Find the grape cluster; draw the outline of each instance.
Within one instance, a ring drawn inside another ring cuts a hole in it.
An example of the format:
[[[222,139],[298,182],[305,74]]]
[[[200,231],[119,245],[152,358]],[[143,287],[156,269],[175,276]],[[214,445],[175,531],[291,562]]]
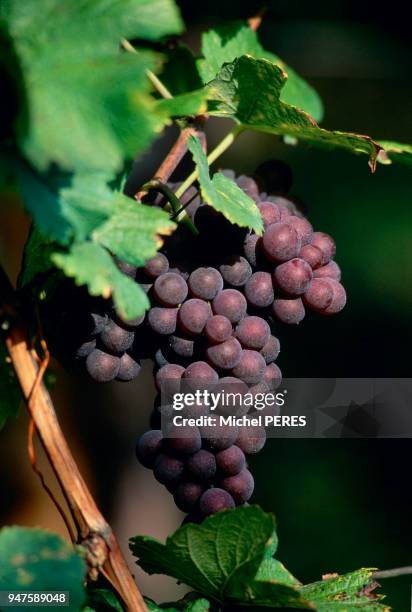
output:
[[[194,388],[204,385],[237,388],[242,393],[266,393],[280,386],[282,375],[276,361],[280,348],[279,341],[272,331],[277,320],[287,324],[300,324],[308,309],[323,315],[335,314],[344,307],[346,300],[339,267],[334,261],[335,243],[329,235],[314,230],[294,199],[285,195],[291,185],[290,171],[283,163],[264,163],[258,170],[259,180],[227,170],[222,171],[256,202],[262,216],[264,231],[262,236],[231,224],[225,217],[203,202],[194,186],[189,188],[180,200],[199,232],[195,237],[183,223],[167,240],[161,250],[140,269],[117,260],[118,267],[142,286],[150,298],[151,307],[147,314],[132,321],[121,320],[111,304],[84,296],[68,300],[64,289],[60,307],[64,323],[58,326],[57,335],[64,339],[65,351],[81,361],[92,378],[100,382],[114,380],[128,381],[136,377],[140,369],[140,359],[150,357],[154,361],[156,386],[160,392],[163,385],[172,381]],[[248,427],[212,428],[197,425],[173,434],[162,427],[162,418],[169,408],[158,395],[151,418],[151,429],[140,438],[137,447],[137,457],[173,495],[177,506],[195,520],[224,508],[247,503],[253,491],[253,478],[247,467],[245,455],[258,452],[265,444],[265,431]],[[185,410],[186,417],[198,417],[205,413],[205,406],[200,404]],[[164,206],[164,197],[160,195],[151,203],[155,206]],[[67,304],[78,306],[66,313]],[[170,183],[169,187],[176,190],[177,184]]]

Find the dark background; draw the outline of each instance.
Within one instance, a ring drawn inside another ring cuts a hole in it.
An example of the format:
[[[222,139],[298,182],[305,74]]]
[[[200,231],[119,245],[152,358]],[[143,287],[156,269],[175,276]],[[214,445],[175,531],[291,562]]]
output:
[[[281,158],[289,163],[294,173],[293,193],[306,203],[313,226],[334,236],[337,243],[337,260],[343,270],[343,281],[348,293],[348,305],[342,314],[332,318],[308,317],[298,328],[276,328],[283,345],[279,363],[286,377],[411,377],[411,351],[412,261],[410,250],[412,168],[403,165],[381,166],[371,175],[365,157],[341,152],[320,151],[304,146],[288,147],[272,137],[246,132],[217,164],[248,173],[266,158]],[[363,566],[386,568],[412,564],[411,502],[412,494],[409,472],[410,440],[270,440],[262,453],[250,461],[256,482],[254,501],[276,514],[280,541],[278,556],[301,581],[315,580],[327,572],[345,572]],[[365,133],[377,138],[412,143],[410,20],[404,3],[394,1],[381,12],[375,3],[344,0],[312,3],[289,0],[270,4],[259,33],[263,44],[297,70],[318,90],[325,104],[324,127]],[[137,465],[133,456],[136,436],[145,429],[154,393],[149,363],[135,384],[99,386],[67,374],[56,364],[57,384],[53,394],[68,438],[104,513],[112,521],[125,549],[128,536],[144,532],[163,539],[182,520],[169,495],[154,481],[150,473]],[[24,412],[0,437],[2,451],[0,513],[2,521],[45,525],[63,532],[61,522],[29,468],[25,453]],[[250,17],[261,5],[254,2],[211,1],[202,4],[189,1],[180,2],[188,31],[184,39],[197,52],[200,46],[200,32],[222,20]],[[27,229],[27,217],[4,204],[0,211],[0,256],[15,275]],[[388,601],[398,612],[410,609],[410,577],[384,581],[383,590],[389,594]],[[149,577],[136,573],[145,593],[159,600],[171,599],[178,592],[172,579]],[[148,178],[172,141],[173,130],[138,162],[137,173]],[[209,148],[216,144],[231,126],[222,121],[213,121],[208,128]]]

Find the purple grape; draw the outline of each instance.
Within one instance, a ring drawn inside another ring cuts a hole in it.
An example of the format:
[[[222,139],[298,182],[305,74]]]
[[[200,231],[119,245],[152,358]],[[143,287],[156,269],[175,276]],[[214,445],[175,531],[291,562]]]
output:
[[[167,355],[164,347],[159,347],[156,351],[154,355],[154,361],[156,365],[159,369],[161,368],[165,365],[170,363],[169,359]]]
[[[287,222],[278,222],[280,223],[275,223],[266,228],[262,241],[264,253],[269,260],[275,262],[285,262],[297,256],[301,247],[301,242],[294,227]]]
[[[115,257],[114,260],[119,270],[124,274],[134,279],[136,277],[137,269],[134,265],[130,264]]]
[[[120,358],[96,348],[86,357],[86,370],[93,379],[98,382],[107,382],[115,379],[119,372],[120,364]]]
[[[148,324],[153,331],[161,335],[169,335],[174,333],[176,329],[178,312],[177,308],[156,307],[152,307],[148,314]]]
[[[254,480],[252,475],[249,470],[245,468],[238,474],[224,478],[220,483],[222,488],[229,493],[234,500],[236,504],[240,505],[248,501],[253,494],[254,486]]]
[[[233,368],[232,372],[234,376],[249,384],[255,384],[261,381],[263,376],[266,365],[266,363],[263,357],[259,352],[247,349],[243,350],[238,365]]]
[[[207,321],[211,315],[211,310],[208,303],[198,298],[190,299],[183,303],[179,310],[178,317],[178,323],[183,332],[193,335],[198,335],[202,333]]]
[[[94,338],[92,339],[84,342],[76,349],[75,353],[75,357],[78,358],[84,358],[88,356],[96,347],[96,339]]]
[[[268,364],[276,360],[280,352],[280,344],[279,340],[275,336],[271,335],[263,347],[260,351],[260,353],[264,358],[266,363]]]
[[[258,265],[260,250],[260,246],[262,242],[261,237],[254,233],[250,233],[246,238],[243,245],[243,253],[245,257],[251,266],[255,267]]]
[[[92,336],[97,335],[101,333],[108,322],[109,319],[107,314],[105,312],[104,314],[96,312],[89,313],[90,327],[90,335]],[[143,320],[145,315],[142,315]]]
[[[235,444],[247,455],[250,454],[257,454],[264,447],[266,440],[266,432],[263,426],[246,426],[240,428],[239,434]]]
[[[333,295],[331,303],[322,311],[322,314],[330,315],[335,314],[341,311],[345,307],[346,303],[346,292],[343,286],[337,281],[329,277],[328,281],[332,287]]]
[[[113,320],[109,319],[108,323],[104,328],[100,335],[100,340],[104,348],[113,353],[122,353],[127,350],[132,346],[135,336],[133,332],[122,327],[117,324]]]
[[[223,342],[227,340],[231,337],[233,330],[231,322],[225,316],[221,315],[213,315],[207,320],[205,328],[205,332],[208,339],[212,343],[219,343]]]
[[[237,323],[245,316],[247,308],[247,303],[245,297],[238,290],[232,289],[224,289],[213,299],[213,309],[214,313],[227,317],[231,323]]]
[[[182,303],[186,299],[188,292],[187,282],[179,275],[173,272],[169,272],[158,277],[155,282],[153,288],[155,297],[162,305],[170,307],[175,307]]]
[[[301,298],[276,298],[272,305],[272,311],[275,317],[285,324],[299,324],[305,316],[305,309]]]
[[[155,379],[156,386],[158,390],[161,390],[162,385],[170,381],[180,381],[185,371],[185,368],[177,364],[168,363],[160,368],[156,374]]]
[[[198,483],[188,482],[181,482],[177,487],[174,494],[174,500],[177,507],[183,512],[191,513],[197,506],[201,496],[204,491],[204,487]]]
[[[223,450],[233,445],[236,441],[238,437],[238,429],[236,426],[226,425],[222,425],[207,425],[200,428],[202,437],[206,447],[215,452]]]
[[[239,341],[232,337],[222,343],[209,346],[206,350],[206,356],[213,366],[219,369],[231,369],[239,363],[242,351],[242,348]]]
[[[144,314],[132,319],[125,319],[121,317],[116,313],[115,317],[119,325],[129,330],[133,330],[142,324],[145,319],[145,314]]]
[[[267,322],[260,317],[254,316],[247,316],[237,325],[235,335],[244,348],[259,350],[264,347],[270,336],[270,328]]]
[[[190,475],[194,477],[197,480],[203,482],[211,480],[215,476],[216,470],[216,460],[214,455],[207,450],[201,449],[196,452],[187,460],[186,467]]]
[[[274,296],[272,277],[269,273],[260,271],[253,274],[247,283],[244,290],[247,301],[252,306],[259,308],[267,307],[273,302]]]
[[[136,447],[136,456],[140,463],[146,468],[153,469],[156,460],[162,447],[163,438],[161,430],[149,430],[139,437]]]
[[[210,365],[203,361],[197,361],[190,364],[186,369],[183,374],[183,379],[187,381],[192,381],[196,384],[197,383],[201,383],[212,384],[218,381],[218,375],[214,369]]]
[[[173,454],[184,455],[191,455],[198,452],[202,446],[202,441],[199,429],[197,427],[189,426],[171,426],[167,432],[167,437],[166,441],[167,447]]]
[[[233,476],[241,472],[246,466],[246,461],[244,453],[238,446],[233,445],[221,451],[216,454],[216,464],[219,474],[224,477]]]
[[[306,218],[293,215],[287,219],[287,223],[292,226],[295,230],[300,241],[302,246],[304,246],[310,243],[313,233],[313,227]]]
[[[278,388],[282,380],[282,374],[278,366],[274,363],[269,363],[266,367],[264,371],[263,378],[264,382],[268,385],[271,390]]]
[[[331,303],[333,299],[333,289],[328,278],[314,278],[311,282],[304,295],[303,298],[305,305],[314,310],[320,312],[324,311]]]
[[[192,295],[197,298],[208,301],[213,299],[223,288],[223,280],[219,271],[211,267],[201,267],[192,272],[189,277],[188,284],[191,294]]]
[[[255,201],[259,201],[259,189],[257,184],[255,180],[248,176],[244,175],[239,175],[236,179],[237,185],[248,195]]]
[[[139,361],[132,358],[128,353],[124,353],[120,359],[120,364],[119,371],[117,375],[116,380],[124,382],[132,380],[137,377],[140,371],[141,367]]]
[[[239,256],[230,256],[224,260],[219,269],[224,281],[228,284],[235,287],[240,287],[246,284],[252,273],[251,267],[246,258]]]
[[[235,503],[231,495],[224,490],[219,488],[211,488],[204,492],[200,498],[199,503],[200,512],[203,517],[209,516],[223,510],[231,509],[235,507]]]
[[[160,454],[155,461],[153,472],[157,481],[168,487],[175,487],[179,484],[184,472],[184,462],[182,459],[164,454]]]
[[[323,257],[322,261],[322,265],[326,265],[332,259],[333,259],[336,253],[336,246],[334,241],[328,234],[321,232],[314,232],[311,239],[310,244],[318,248],[322,253]]]
[[[331,260],[328,264],[316,269],[313,274],[315,278],[331,278],[337,281],[341,281],[341,271],[339,265],[335,261]]]
[[[261,214],[264,227],[265,228],[272,224],[279,222],[281,217],[279,207],[272,202],[268,201],[263,201],[258,204],[258,207]]]
[[[302,295],[308,287],[313,277],[312,269],[308,263],[302,259],[295,258],[277,266],[274,272],[274,280],[280,290],[289,295],[296,297]]]
[[[169,339],[169,345],[172,350],[176,354],[180,357],[189,359],[193,357],[195,353],[195,344],[194,340],[175,335],[171,335]]]
[[[318,268],[322,265],[323,255],[319,248],[311,244],[305,244],[301,249],[299,253],[299,257],[307,262],[311,267],[314,270]]]
[[[300,213],[294,201],[281,195],[272,195],[267,197],[267,200],[272,202],[278,205],[281,212],[281,221],[286,220],[293,215],[299,216]]]
[[[221,401],[218,407],[219,413],[227,416],[232,415],[242,416],[248,412],[250,406],[242,400],[249,390],[247,384],[243,381],[233,376],[225,376],[220,379],[214,390],[215,393],[221,392],[226,399],[225,402]]]
[[[157,253],[154,257],[146,261],[145,265],[143,269],[146,274],[151,278],[154,279],[158,277],[163,274],[167,273],[169,269],[169,262],[166,256],[161,253]]]

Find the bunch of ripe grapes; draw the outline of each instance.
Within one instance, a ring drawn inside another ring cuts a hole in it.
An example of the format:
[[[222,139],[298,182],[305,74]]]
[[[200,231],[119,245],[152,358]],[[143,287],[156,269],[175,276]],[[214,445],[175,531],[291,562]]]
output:
[[[283,164],[266,163],[259,170],[266,184],[266,192],[260,191],[257,180],[228,170],[223,172],[255,201],[262,216],[264,231],[262,236],[229,223],[225,217],[203,202],[196,189],[190,187],[181,200],[186,212],[200,233],[194,236],[183,223],[166,242],[162,250],[139,270],[125,262],[117,262],[122,271],[135,279],[150,296],[151,307],[147,314],[133,321],[120,320],[113,308],[95,300],[93,310],[87,296],[77,302],[79,312],[69,314],[74,323],[66,325],[73,347],[73,356],[83,361],[90,376],[98,382],[115,380],[127,381],[136,377],[140,369],[140,358],[151,357],[155,364],[155,379],[158,390],[171,381],[182,382],[197,387],[204,385],[235,388],[242,393],[266,393],[280,386],[282,374],[275,362],[281,346],[272,331],[276,319],[286,324],[300,324],[308,308],[326,316],[341,311],[346,302],[346,293],[340,282],[340,269],[334,261],[335,243],[329,235],[314,230],[292,199],[285,195],[292,184]],[[216,431],[194,426],[179,434],[168,434],[161,430],[162,399],[157,397],[151,420],[152,430],[145,433],[138,442],[137,457],[173,495],[177,506],[196,520],[222,509],[246,503],[253,493],[253,478],[247,467],[245,454],[258,452],[265,443],[265,431],[231,427]],[[188,416],[199,416],[205,407],[200,404],[188,410]],[[152,205],[164,206],[164,196],[158,195]],[[82,313],[83,325],[77,324]]]

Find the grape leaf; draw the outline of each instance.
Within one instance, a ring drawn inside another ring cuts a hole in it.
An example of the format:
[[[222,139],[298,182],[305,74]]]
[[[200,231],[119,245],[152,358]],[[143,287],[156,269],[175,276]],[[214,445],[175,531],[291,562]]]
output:
[[[97,588],[89,588],[87,591],[87,605],[82,610],[82,612],[123,612],[123,608],[120,602],[117,598],[114,592],[107,589]]]
[[[309,144],[327,148],[342,148],[353,153],[366,153],[369,157],[369,165],[375,170],[377,153],[381,150],[380,145],[367,136],[344,132],[330,131],[320,128],[312,118],[305,112],[280,100],[280,95],[288,77],[279,67],[264,59],[256,60],[249,56],[242,56],[231,63],[225,64],[215,79],[209,83],[210,114],[233,118],[240,124],[251,129],[275,134],[292,136]]]
[[[94,296],[113,297],[116,309],[120,316],[127,320],[140,316],[149,306],[148,298],[140,286],[129,277],[121,273],[115,264],[110,254],[100,245],[91,242],[75,243],[68,253],[57,253],[53,255],[52,259],[56,266],[62,269],[67,276],[73,277],[78,285],[87,285],[90,294]]]
[[[44,170],[53,162],[66,169],[120,169],[124,157],[131,157],[146,147],[159,132],[168,119],[158,108],[149,94],[151,86],[146,76],[146,70],[156,71],[160,66],[158,57],[151,53],[128,54],[119,52],[119,40],[125,36],[151,38],[181,30],[181,22],[171,0],[130,0],[121,3],[96,0],[80,4],[65,0],[28,0],[23,4],[17,0],[4,0],[1,5],[2,28],[13,42],[15,55],[19,62],[25,98],[21,100],[18,124],[18,139],[21,148],[35,166]]]
[[[21,391],[15,374],[12,366],[9,360],[9,356],[3,340],[0,337],[0,430],[3,428],[8,418],[12,418],[16,416],[21,402]],[[1,575],[1,568],[0,570],[0,577]]]
[[[198,90],[186,93],[168,99],[160,100],[158,103],[158,107],[168,115],[173,117],[178,116],[184,116],[197,115],[207,112],[207,92],[204,88]]]
[[[83,583],[86,573],[86,564],[79,554],[59,536],[39,529],[35,529],[16,527],[5,527],[0,532],[0,590],[19,591],[68,591],[70,595],[70,605],[65,609],[76,612],[81,608],[85,598]],[[27,606],[23,607],[28,612],[35,612],[39,606]]]
[[[146,260],[154,256],[163,242],[158,234],[169,235],[176,226],[168,217],[167,213],[158,208],[140,204],[121,194],[117,194],[116,210],[108,220],[94,231],[92,235],[93,240],[99,243],[107,248],[121,259],[137,266],[142,266]]]
[[[378,141],[378,144],[383,147],[383,151],[381,151],[378,157],[378,161],[384,164],[389,164],[393,161],[398,161],[407,165],[412,165],[412,145],[404,144],[391,141]]]
[[[194,136],[190,136],[188,143],[188,147],[192,154],[198,170],[200,187],[202,196],[205,202],[224,215],[231,223],[235,223],[242,227],[249,227],[259,234],[263,233],[263,225],[261,215],[254,201],[248,196],[231,180],[221,173],[215,173],[212,180],[209,175],[209,168],[207,159],[200,142],[198,138]]]
[[[203,598],[200,598],[194,593],[172,604],[167,603],[159,605],[147,598],[145,598],[145,602],[149,611],[150,612],[208,612],[210,609],[210,604],[208,600]]]
[[[256,580],[263,581],[269,581],[274,580],[285,584],[294,585],[300,585],[300,583],[285,567],[281,562],[271,557],[263,560],[256,575]]]
[[[288,75],[288,79],[280,94],[280,99],[284,102],[298,107],[310,114],[317,121],[321,121],[323,117],[323,107],[321,99],[315,90],[303,79],[277,56],[270,52],[264,50],[258,39],[258,35],[246,24],[239,22],[227,24],[204,33],[202,37],[202,52],[204,59],[198,60],[198,68],[205,84],[216,77],[224,63],[232,62],[243,55],[249,55],[257,59],[266,59],[276,64]]]
[[[162,69],[161,78],[162,81],[173,95],[181,94],[202,88],[203,84],[200,78],[195,59],[190,49],[183,44],[178,44],[173,48],[162,49],[162,53],[165,58],[165,62]]]
[[[23,261],[20,273],[18,279],[18,287],[22,288],[29,284],[38,275],[46,273],[54,267],[51,257],[56,251],[56,243],[43,237],[36,227],[32,226],[30,233],[25,245],[24,250]]]

